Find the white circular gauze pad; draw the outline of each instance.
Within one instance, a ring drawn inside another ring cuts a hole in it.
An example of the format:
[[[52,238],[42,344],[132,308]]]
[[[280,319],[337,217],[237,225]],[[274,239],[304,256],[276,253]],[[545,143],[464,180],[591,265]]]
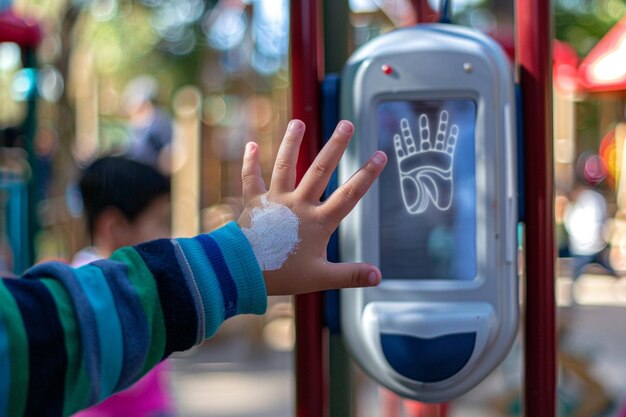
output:
[[[300,241],[299,232],[299,225],[300,221],[296,214],[289,208],[281,204],[270,202],[264,195],[261,200],[263,206],[252,209],[251,214],[251,223],[250,228],[241,228],[250,243],[262,271],[270,271],[280,269],[289,256],[296,248]]]

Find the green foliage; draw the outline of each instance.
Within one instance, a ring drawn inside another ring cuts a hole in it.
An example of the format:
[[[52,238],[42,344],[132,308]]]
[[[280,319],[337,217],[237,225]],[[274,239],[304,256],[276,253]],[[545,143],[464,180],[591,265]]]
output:
[[[96,54],[96,65],[100,73],[108,73],[120,71],[133,71],[138,63],[145,63],[144,59],[153,49],[159,39],[157,35],[150,24],[150,13],[143,7],[127,3],[121,6],[119,12],[112,18],[104,21],[100,21],[94,18],[87,18],[88,22],[82,32],[83,42],[89,43],[91,48]]]
[[[77,37],[94,52],[96,68],[99,74],[115,78],[117,86],[120,92],[126,82],[136,76],[148,73],[159,81],[162,102],[169,102],[170,95],[178,86],[197,83],[201,57],[204,47],[199,43],[188,53],[182,56],[173,54],[161,47],[163,40],[153,26],[154,9],[150,9],[135,1],[126,0],[120,2],[116,13],[105,19],[98,19],[87,9],[83,9],[84,25],[78,28]],[[199,38],[199,33],[193,33]]]
[[[585,56],[606,33],[622,18],[626,15],[626,3],[622,0],[558,0],[555,5],[555,34],[557,39],[565,41],[573,46],[580,56]]]

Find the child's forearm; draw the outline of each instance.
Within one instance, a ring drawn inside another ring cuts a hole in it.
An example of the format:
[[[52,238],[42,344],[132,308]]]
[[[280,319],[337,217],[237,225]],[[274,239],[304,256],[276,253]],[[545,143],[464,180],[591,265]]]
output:
[[[232,223],[212,233],[189,239],[160,240],[118,250],[109,260],[98,261],[77,269],[58,263],[47,263],[34,267],[18,280],[5,279],[0,282],[0,416],[45,415],[66,415],[100,401],[115,392],[124,389],[173,352],[188,349],[214,334],[224,320],[234,315],[248,313],[263,314],[266,308],[267,299],[263,277],[248,242],[236,225]]]

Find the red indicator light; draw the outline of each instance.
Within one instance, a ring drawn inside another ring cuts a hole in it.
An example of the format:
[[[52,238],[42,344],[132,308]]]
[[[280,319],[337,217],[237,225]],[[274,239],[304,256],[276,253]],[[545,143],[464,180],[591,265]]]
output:
[[[381,66],[381,69],[384,74],[389,75],[393,72],[393,68],[389,65],[385,64]]]

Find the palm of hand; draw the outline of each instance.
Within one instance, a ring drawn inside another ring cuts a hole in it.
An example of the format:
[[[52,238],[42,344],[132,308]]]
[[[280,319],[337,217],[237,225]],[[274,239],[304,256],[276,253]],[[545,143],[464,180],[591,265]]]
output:
[[[453,165],[454,153],[459,133],[459,127],[455,124],[448,129],[449,119],[449,113],[445,110],[440,113],[438,126],[433,145],[432,141],[428,118],[425,114],[421,114],[418,120],[420,137],[419,144],[416,143],[407,119],[401,119],[401,134],[394,135],[394,144],[401,187],[401,193],[406,210],[411,214],[419,214],[425,212],[431,204],[441,211],[449,209],[452,203],[453,189]]]
[[[246,207],[238,222],[249,241],[262,270],[269,295],[297,294],[337,288],[345,288],[378,285],[381,278],[380,270],[372,265],[357,263],[330,263],[326,258],[326,249],[329,238],[340,222],[355,206],[379,175],[386,164],[386,155],[378,151],[345,183],[334,192],[325,202],[321,203],[320,198],[354,131],[353,125],[345,120],[341,122],[327,144],[320,152],[298,185],[296,186],[296,162],[305,127],[301,121],[294,120],[290,124],[278,152],[268,191],[261,176],[258,146],[252,143],[247,145],[242,168],[243,196]],[[291,217],[296,221],[290,226],[288,221]],[[293,229],[295,235],[285,233]]]

